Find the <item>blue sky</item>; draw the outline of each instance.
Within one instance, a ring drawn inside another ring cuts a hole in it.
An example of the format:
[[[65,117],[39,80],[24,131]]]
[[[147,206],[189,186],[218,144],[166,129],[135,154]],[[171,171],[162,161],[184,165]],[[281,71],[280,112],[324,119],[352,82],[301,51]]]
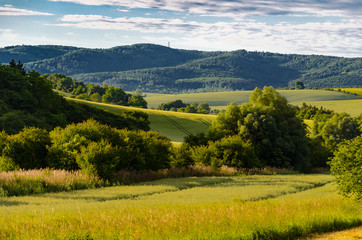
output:
[[[251,51],[263,51],[283,53],[314,54],[329,55],[349,57],[362,57],[362,0],[252,0],[115,0],[0,0],[0,47],[23,44],[30,45],[38,45],[51,44],[95,48],[103,48],[140,43],[151,43],[166,45],[170,42],[171,47],[176,48],[214,51],[219,50],[230,50],[245,49]]]

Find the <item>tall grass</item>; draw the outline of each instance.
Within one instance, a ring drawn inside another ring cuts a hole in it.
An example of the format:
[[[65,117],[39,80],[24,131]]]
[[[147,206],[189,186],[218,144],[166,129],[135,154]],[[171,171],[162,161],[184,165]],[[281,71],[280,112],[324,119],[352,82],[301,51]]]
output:
[[[0,196],[17,196],[50,192],[68,191],[81,189],[94,188],[104,186],[104,182],[96,177],[83,174],[78,171],[71,172],[63,170],[55,170],[44,169],[40,170],[23,170],[11,172],[0,172]]]
[[[26,197],[10,198],[6,201],[13,202],[14,206],[0,207],[0,239],[295,239],[317,233],[334,231],[362,225],[362,209],[358,204],[340,197],[336,192],[335,184],[329,183],[333,178],[327,175],[285,175],[283,176],[263,176],[204,178],[193,178],[162,180],[144,185],[104,188],[79,192],[49,194],[37,197]],[[271,190],[281,189],[279,196],[269,197]],[[314,183],[314,188],[302,189],[307,183]],[[98,199],[99,195],[108,194],[108,198]],[[293,187],[300,190],[290,193]],[[265,200],[254,200],[258,196]],[[127,198],[120,196],[127,194]],[[190,188],[181,187],[184,185]]]

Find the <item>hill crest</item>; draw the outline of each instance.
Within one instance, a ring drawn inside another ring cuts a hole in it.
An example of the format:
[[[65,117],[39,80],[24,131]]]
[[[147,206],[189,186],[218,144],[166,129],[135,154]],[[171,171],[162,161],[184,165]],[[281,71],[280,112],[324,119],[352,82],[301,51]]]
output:
[[[211,52],[203,51],[175,49],[153,44],[137,44],[103,49],[94,49],[52,45],[34,46],[17,46],[0,48],[0,62],[7,63],[13,58],[22,61],[27,70],[34,70],[43,74],[61,73],[70,76],[75,79],[87,83],[101,84],[106,83],[113,86],[120,87],[127,91],[132,91],[139,89],[149,92],[172,93],[203,92],[233,90],[250,90],[256,87],[270,86],[277,87],[292,87],[296,81],[302,81],[306,87],[362,87],[362,58],[348,58],[314,55],[283,54],[263,52],[249,52],[244,50]]]

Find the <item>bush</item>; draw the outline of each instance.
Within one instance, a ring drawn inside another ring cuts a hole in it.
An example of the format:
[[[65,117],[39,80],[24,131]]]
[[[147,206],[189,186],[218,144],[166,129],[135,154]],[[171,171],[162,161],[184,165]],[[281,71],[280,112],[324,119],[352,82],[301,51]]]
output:
[[[248,143],[246,143],[237,135],[226,137],[214,142],[209,142],[209,144],[205,146],[203,145],[194,147],[192,151],[192,157],[195,163],[202,164],[207,166],[211,166],[216,169],[224,165],[224,166],[240,168],[249,168],[260,167],[261,165],[256,155],[253,147]]]
[[[348,140],[343,142],[338,145],[338,150],[334,153],[335,155],[330,163],[332,173],[336,178],[337,183],[341,194],[347,197],[352,197],[358,201],[362,201],[362,135],[361,135],[351,140]]]
[[[125,139],[124,145],[122,147],[126,150],[120,162],[116,168],[118,170],[124,169],[137,170],[156,170],[169,167],[173,150],[172,144],[168,138],[164,136],[157,132],[134,131],[120,130],[119,133],[122,139]]]
[[[190,145],[186,143],[183,143],[182,145],[175,149],[175,155],[171,163],[171,164],[173,167],[182,168],[189,167],[193,165],[195,163],[191,155],[191,152]]]
[[[110,180],[112,174],[115,170],[115,167],[118,163],[120,159],[120,156],[118,147],[114,147],[105,140],[101,140],[100,142],[92,142],[86,146],[81,147],[81,151],[76,157],[76,161],[78,165],[83,172],[89,175],[98,176],[105,180]]]
[[[69,125],[65,128],[57,128],[50,132],[50,136],[52,144],[49,149],[49,153],[47,159],[49,167],[57,169],[74,170],[78,170],[79,166],[76,160],[77,155],[79,155],[81,151],[82,147],[86,147],[92,142],[100,142],[104,139],[115,146],[120,145],[122,140],[120,138],[117,130],[106,125],[101,124],[94,120],[89,120],[82,123]]]
[[[47,155],[47,146],[50,145],[50,140],[49,133],[45,130],[31,127],[29,128],[25,128],[17,134],[8,136],[5,143],[2,148],[2,164],[7,163],[9,169],[17,168],[28,169],[36,169],[45,168],[47,165],[45,160]],[[12,168],[11,166],[12,162],[14,164]]]
[[[52,144],[47,158],[49,167],[57,169],[76,170],[80,169],[89,174],[97,175],[104,179],[110,179],[112,172],[118,171],[123,169],[136,170],[157,170],[169,167],[171,158],[173,152],[172,145],[169,139],[155,132],[120,130],[99,123],[94,120],[89,120],[82,123],[69,125],[65,128],[57,128],[50,133]]]

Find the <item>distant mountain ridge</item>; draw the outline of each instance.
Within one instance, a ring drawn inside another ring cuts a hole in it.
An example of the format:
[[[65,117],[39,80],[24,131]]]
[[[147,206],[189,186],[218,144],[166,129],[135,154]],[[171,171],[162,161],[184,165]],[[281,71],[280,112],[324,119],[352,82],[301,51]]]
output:
[[[281,54],[262,52],[250,52],[243,50],[231,51],[227,52],[223,51],[213,52],[177,49],[151,44],[136,44],[127,46],[122,46],[106,49],[93,49],[51,45],[37,46],[17,46],[0,48],[0,62],[7,63],[12,59],[21,60],[27,70],[34,70],[42,74],[62,73],[84,83],[107,84],[122,88],[127,91],[141,90],[151,92],[173,93],[178,92],[199,92],[233,90],[252,89],[265,86],[282,87],[294,86],[295,81],[302,81],[306,87],[362,87],[362,58],[348,58],[312,55]]]

